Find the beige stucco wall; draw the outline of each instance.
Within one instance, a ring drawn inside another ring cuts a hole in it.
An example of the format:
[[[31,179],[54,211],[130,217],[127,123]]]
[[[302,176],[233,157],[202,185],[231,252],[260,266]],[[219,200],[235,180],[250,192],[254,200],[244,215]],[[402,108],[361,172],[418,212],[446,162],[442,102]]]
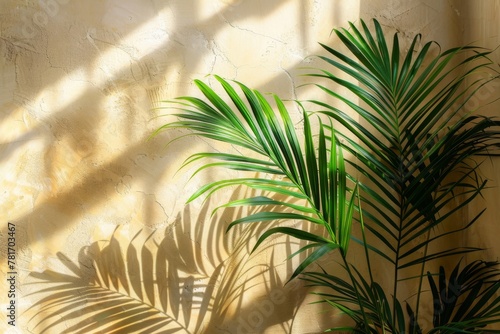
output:
[[[316,41],[331,42],[330,29],[360,18],[377,17],[385,27],[400,31],[407,41],[420,31],[426,40],[436,39],[445,47],[473,41],[488,47],[499,46],[499,1],[485,0],[472,7],[471,1],[402,1],[196,0],[52,0],[40,1],[2,0],[0,6],[0,209],[2,241],[0,272],[2,279],[1,309],[6,310],[6,252],[7,222],[16,223],[18,306],[17,333],[39,333],[49,322],[40,321],[46,316],[59,323],[44,333],[61,333],[65,329],[82,328],[82,319],[103,312],[90,299],[81,305],[80,312],[66,317],[57,304],[48,309],[36,304],[40,297],[54,296],[55,291],[40,295],[43,279],[53,282],[72,276],[76,279],[72,289],[96,274],[105,286],[106,276],[116,277],[107,284],[163,310],[158,324],[187,328],[184,332],[227,333],[315,333],[331,324],[332,315],[316,305],[298,281],[282,287],[297,261],[283,261],[299,245],[281,238],[252,256],[240,229],[224,235],[225,227],[238,212],[227,210],[210,217],[213,208],[244,190],[222,191],[209,202],[196,201],[185,207],[186,200],[198,187],[215,178],[235,175],[231,172],[203,173],[189,181],[189,173],[176,172],[186,157],[202,149],[225,149],[199,139],[178,140],[165,148],[165,144],[180,135],[176,130],[148,141],[150,134],[164,121],[154,109],[160,100],[187,94],[197,94],[191,81],[214,73],[290,99],[308,96],[309,88],[295,89],[302,82],[301,67],[313,65],[307,57],[320,51]],[[487,247],[490,260],[498,255],[497,188],[488,191],[486,202],[490,208],[483,225],[469,239]],[[498,167],[494,161],[485,173],[497,185]],[[7,324],[6,311],[0,312],[0,327],[16,332]],[[167,316],[177,319],[169,324],[161,323]],[[487,112],[498,115],[498,103]],[[498,96],[498,89],[490,94]]]

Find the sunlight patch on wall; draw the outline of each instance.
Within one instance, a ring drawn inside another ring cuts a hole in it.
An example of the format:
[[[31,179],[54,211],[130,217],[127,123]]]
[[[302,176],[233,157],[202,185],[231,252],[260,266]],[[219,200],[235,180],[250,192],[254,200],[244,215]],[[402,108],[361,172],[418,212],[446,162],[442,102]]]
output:
[[[148,21],[141,25],[129,35],[121,39],[119,44],[108,47],[103,52],[97,45],[93,35],[94,30],[90,29],[86,37],[88,41],[98,51],[99,56],[89,69],[78,68],[68,73],[57,82],[47,87],[34,99],[36,105],[40,106],[43,115],[42,120],[52,116],[61,110],[65,110],[75,101],[82,97],[90,85],[102,91],[116,91],[120,82],[116,82],[119,73],[129,70],[132,62],[137,61],[161,48],[165,47],[169,42],[169,34],[164,19],[158,15],[154,19]]]

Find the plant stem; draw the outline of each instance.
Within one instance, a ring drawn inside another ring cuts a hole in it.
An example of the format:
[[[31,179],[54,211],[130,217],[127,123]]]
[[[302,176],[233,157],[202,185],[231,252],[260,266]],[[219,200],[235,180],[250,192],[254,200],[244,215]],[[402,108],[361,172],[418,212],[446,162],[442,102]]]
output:
[[[401,203],[400,207],[399,220],[399,229],[398,234],[396,251],[395,258],[394,274],[393,301],[393,313],[392,318],[396,320],[397,291],[398,289],[399,259],[400,246],[401,240],[401,236],[403,228],[403,219],[404,215],[403,213],[405,205],[402,194],[400,198]],[[402,193],[402,189],[400,193]]]
[[[361,233],[362,231],[363,242],[365,253],[367,264],[369,274],[370,278],[370,282],[372,285],[374,281],[373,279],[373,275],[369,254],[369,250],[367,246],[367,241],[364,227],[364,223],[363,214],[361,206],[361,201],[359,193],[359,191],[357,195],[358,201],[358,206],[360,215]]]
[[[361,313],[363,314],[364,322],[366,333],[370,333],[370,329],[368,320],[365,313],[362,302],[361,303],[360,293],[358,292],[357,283],[351,271],[345,255],[343,250],[341,249],[340,251],[345,267],[350,278],[356,293],[356,298],[357,298]]]
[[[424,250],[424,260],[423,260],[420,273],[419,284],[417,295],[416,308],[415,313],[415,317],[414,321],[418,323],[419,306],[420,302],[421,293],[423,281],[423,276],[426,262],[425,259],[426,254],[427,256],[428,249],[428,245],[430,237],[430,229],[427,233],[427,237],[426,244]],[[412,334],[414,333],[409,333]]]

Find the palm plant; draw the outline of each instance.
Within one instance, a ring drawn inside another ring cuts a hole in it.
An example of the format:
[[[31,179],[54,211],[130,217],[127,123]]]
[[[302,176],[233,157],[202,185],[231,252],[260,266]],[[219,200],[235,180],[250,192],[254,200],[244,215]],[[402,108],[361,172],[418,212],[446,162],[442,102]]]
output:
[[[357,105],[324,84],[317,85],[320,89],[341,102],[359,116],[360,122],[341,109],[317,100],[311,101],[322,108],[321,112],[343,125],[347,130],[338,134],[345,142],[344,148],[355,156],[348,163],[368,181],[361,185],[366,217],[370,218],[366,226],[382,246],[377,247],[367,246],[393,266],[393,320],[399,308],[397,299],[399,283],[404,277],[404,271],[418,265],[420,270],[415,313],[410,312],[417,322],[425,266],[428,261],[474,251],[478,248],[456,247],[430,252],[430,246],[448,236],[464,230],[476,221],[480,214],[464,225],[455,216],[485,188],[486,182],[480,178],[474,156],[497,154],[500,122],[490,118],[473,115],[474,111],[465,110],[466,105],[478,90],[497,77],[493,62],[487,57],[492,51],[473,46],[457,47],[431,55],[432,42],[425,43],[420,50],[416,49],[421,36],[415,36],[404,58],[400,54],[398,35],[394,35],[391,51],[388,46],[380,24],[375,20],[375,37],[363,21],[361,25],[363,33],[351,23],[350,30],[335,30],[338,37],[355,58],[349,57],[330,47],[322,45],[330,55],[319,57],[330,66],[358,82],[359,86],[326,70],[311,75],[348,89],[363,103]],[[473,75],[488,70],[496,75],[485,77],[485,72],[478,78]],[[499,320],[497,311],[492,321]],[[420,331],[416,325],[411,331]]]
[[[474,157],[497,154],[500,122],[476,115],[464,108],[474,94],[497,76],[475,78],[475,73],[493,69],[488,50],[473,46],[454,48],[432,55],[434,42],[427,43],[417,50],[421,36],[416,36],[405,55],[401,54],[397,33],[390,49],[380,24],[374,19],[375,34],[361,21],[361,31],[351,23],[350,29],[334,30],[340,40],[353,55],[348,55],[322,44],[330,56],[319,56],[333,71],[323,69],[311,74],[320,90],[341,103],[340,107],[317,99],[308,101],[319,110],[309,112],[298,102],[303,111],[304,131],[299,136],[283,101],[274,95],[275,112],[270,102],[260,93],[240,83],[232,84],[216,76],[225,93],[222,97],[201,80],[194,81],[205,98],[182,97],[173,102],[178,120],[168,123],[158,130],[180,128],[192,130],[192,134],[228,144],[242,150],[235,153],[196,153],[186,161],[185,166],[209,158],[211,162],[201,166],[195,173],[213,167],[221,167],[258,175],[215,181],[204,186],[191,196],[190,201],[229,186],[242,185],[261,191],[263,195],[231,201],[222,207],[249,206],[261,208],[258,212],[239,218],[229,225],[229,229],[239,224],[275,221],[305,221],[321,228],[321,232],[314,233],[289,224],[270,228],[260,235],[254,249],[276,234],[283,234],[310,242],[291,256],[307,253],[289,279],[300,276],[312,285],[328,289],[317,292],[321,299],[344,312],[354,320],[355,326],[334,327],[329,330],[348,330],[360,333],[422,333],[419,311],[426,277],[436,298],[433,273],[425,274],[428,262],[477,251],[474,247],[454,246],[448,249],[433,250],[433,245],[452,235],[463,231],[476,222],[480,214],[464,224],[456,217],[487,185],[481,178]],[[467,277],[468,291],[457,296],[461,306],[457,313],[465,317],[440,317],[434,324],[433,333],[455,330],[465,333],[483,331],[482,327],[500,320],[500,299],[490,300],[499,287],[498,271],[489,264],[484,275],[467,266],[459,275],[457,267],[449,278]],[[336,250],[346,277],[330,274],[325,270],[306,271],[309,266]],[[393,267],[393,280],[388,294],[372,275],[372,257]],[[361,245],[364,252],[368,277],[348,259],[351,239]],[[416,298],[410,300],[405,296],[407,316],[403,312],[399,287],[410,280],[417,280]],[[347,88],[361,103],[337,92],[336,87]],[[360,235],[353,234],[353,224],[359,225]],[[443,268],[438,275],[441,283],[445,280]],[[267,210],[271,205],[281,210]],[[435,302],[443,306],[441,298]]]

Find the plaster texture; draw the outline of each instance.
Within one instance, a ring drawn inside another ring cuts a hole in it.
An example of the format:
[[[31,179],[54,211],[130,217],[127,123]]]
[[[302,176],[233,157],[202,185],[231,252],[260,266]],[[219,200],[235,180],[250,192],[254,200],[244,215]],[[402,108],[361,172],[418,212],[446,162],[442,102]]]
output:
[[[334,43],[330,30],[360,19],[377,18],[386,28],[398,31],[407,44],[416,33],[422,33],[425,40],[435,39],[445,47],[472,42],[495,49],[500,43],[500,0],[467,1],[259,0],[42,0],[38,1],[6,0],[0,1],[0,216],[1,260],[0,331],[7,333],[135,333],[149,325],[148,333],[256,333],[316,333],[332,325],[333,316],[328,306],[311,304],[315,299],[299,281],[283,286],[298,260],[284,261],[300,244],[280,237],[250,256],[249,252],[261,227],[224,233],[228,223],[242,212],[224,209],[211,216],[212,209],[248,189],[224,189],[207,202],[199,201],[184,205],[189,196],[203,184],[221,177],[236,176],[235,172],[213,171],[188,179],[195,167],[177,172],[183,161],[193,153],[204,149],[224,151],[233,149],[193,137],[166,144],[184,133],[173,131],[148,138],[164,121],[161,101],[184,95],[198,95],[192,80],[201,78],[214,85],[213,74],[236,80],[265,92],[273,92],[288,100],[309,96],[312,88],[296,88],[307,80],[299,76],[303,67],[316,65],[310,56],[321,52],[317,41]],[[487,192],[485,202],[471,205],[469,215],[488,205],[483,224],[460,241],[475,242],[486,248],[488,259],[498,259],[498,182],[500,171],[496,159],[486,163],[484,172],[494,187]],[[15,328],[7,324],[7,251],[8,221],[16,225],[17,315]],[[485,102],[499,97],[500,87],[484,92]],[[117,291],[116,304],[98,304],[111,296],[110,291]],[[491,115],[498,115],[498,102],[484,109]],[[294,119],[300,120],[300,111],[290,103]],[[95,319],[107,319],[102,327],[94,327]],[[130,311],[128,320],[121,322],[119,314]]]

